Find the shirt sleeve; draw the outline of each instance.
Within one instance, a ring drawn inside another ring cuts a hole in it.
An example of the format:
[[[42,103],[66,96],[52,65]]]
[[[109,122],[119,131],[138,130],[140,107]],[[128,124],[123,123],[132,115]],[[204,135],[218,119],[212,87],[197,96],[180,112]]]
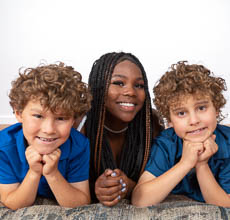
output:
[[[155,176],[157,177],[161,175],[168,170],[173,166],[171,159],[172,155],[173,157],[173,152],[171,152],[172,144],[167,139],[161,138],[159,138],[155,140],[153,145],[151,149],[151,152],[150,157],[146,166],[145,170],[151,173]]]
[[[6,152],[0,151],[0,184],[8,184],[17,183],[19,182],[15,175],[8,157],[5,153]]]
[[[230,194],[230,158],[226,159],[224,159],[223,163],[220,167],[220,170],[218,176],[218,180],[217,180],[219,184],[222,188],[227,194]]]
[[[83,138],[81,142],[81,145],[75,146],[72,147],[76,150],[77,148],[78,153],[73,157],[71,159],[68,172],[67,178],[68,182],[74,183],[72,182],[78,182],[86,180],[88,180],[89,176],[89,165],[90,151],[89,142],[87,138]]]

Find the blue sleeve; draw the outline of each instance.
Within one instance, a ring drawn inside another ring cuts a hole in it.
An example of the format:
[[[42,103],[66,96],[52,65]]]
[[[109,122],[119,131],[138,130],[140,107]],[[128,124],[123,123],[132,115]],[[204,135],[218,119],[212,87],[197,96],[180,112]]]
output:
[[[217,181],[222,188],[226,193],[230,194],[230,127],[218,124],[215,132],[216,136],[216,142],[219,148],[217,153],[217,157],[216,161],[217,165],[219,162],[219,167],[216,177]],[[215,154],[214,157],[215,159]]]
[[[222,188],[227,194],[230,194],[230,158],[226,159],[224,159],[224,163],[221,165],[219,174],[218,175],[218,182],[219,184]]]
[[[78,148],[78,153],[75,157],[71,158],[70,165],[69,163],[69,168],[67,178],[68,182],[74,183],[72,182],[78,182],[86,180],[88,180],[89,176],[89,165],[90,151],[89,142],[87,138],[85,138],[81,140],[81,145],[75,146],[72,147]]]
[[[151,173],[155,176],[157,177],[161,175],[168,170],[174,165],[171,159],[172,159],[173,153],[170,148],[174,147],[168,140],[160,138],[159,138],[155,140],[153,145],[151,149],[151,152],[150,157],[146,166],[145,170]]]
[[[8,184],[17,183],[19,182],[11,166],[11,164],[8,157],[5,153],[6,152],[0,151],[0,183],[3,184]]]

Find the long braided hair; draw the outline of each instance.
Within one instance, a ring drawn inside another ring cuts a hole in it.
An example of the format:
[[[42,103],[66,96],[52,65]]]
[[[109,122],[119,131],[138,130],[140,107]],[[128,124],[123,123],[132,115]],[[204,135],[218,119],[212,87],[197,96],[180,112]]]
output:
[[[99,59],[95,61],[90,72],[88,84],[92,94],[93,98],[90,111],[87,114],[87,118],[85,126],[86,131],[86,135],[89,139],[91,148],[90,181],[93,185],[98,177],[100,175],[108,168],[112,169],[119,168],[130,178],[134,181],[137,181],[140,175],[143,171],[147,161],[152,143],[152,139],[158,134],[161,129],[158,117],[153,114],[150,95],[148,89],[148,83],[145,71],[138,58],[130,53],[119,52],[119,53],[113,52],[102,55]],[[129,123],[125,138],[125,142],[122,149],[120,164],[116,164],[107,137],[107,132],[104,128],[104,123],[106,110],[105,105],[105,100],[107,95],[110,82],[113,71],[116,65],[124,60],[128,60],[137,65],[140,69],[143,76],[146,99],[142,108],[137,114],[133,120]]]

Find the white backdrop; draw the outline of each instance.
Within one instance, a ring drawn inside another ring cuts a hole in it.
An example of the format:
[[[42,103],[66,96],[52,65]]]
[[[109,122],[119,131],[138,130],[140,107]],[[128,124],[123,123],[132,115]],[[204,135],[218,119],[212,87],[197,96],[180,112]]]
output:
[[[9,0],[0,0],[0,71],[1,76],[0,85],[0,98],[1,102],[0,115],[0,123],[12,123],[16,121],[9,104],[8,95],[11,86],[11,82],[18,74],[19,67],[36,67],[43,60],[50,64],[60,60],[72,66],[82,74],[83,81],[87,82],[89,72],[94,61],[105,53],[115,51],[131,52],[138,57],[144,66],[147,73],[152,96],[152,89],[156,81],[168,68],[172,64],[180,60],[187,60],[191,63],[197,63],[202,64],[209,68],[216,74],[225,78],[229,90],[230,86],[229,62],[230,54],[230,0],[163,0],[159,1],[149,0],[119,0],[113,1],[107,0]],[[223,113],[230,113],[230,95],[229,91],[225,94],[228,101]],[[230,123],[230,114],[223,122]]]

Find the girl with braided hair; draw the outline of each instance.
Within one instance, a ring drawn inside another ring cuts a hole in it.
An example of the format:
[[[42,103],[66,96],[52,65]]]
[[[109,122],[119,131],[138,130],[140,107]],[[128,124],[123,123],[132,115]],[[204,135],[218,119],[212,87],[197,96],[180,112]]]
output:
[[[143,171],[147,161],[153,137],[157,135],[162,128],[159,123],[157,115],[152,111],[151,102],[145,70],[139,60],[133,55],[129,53],[119,52],[120,53],[113,52],[102,55],[99,59],[95,61],[90,72],[88,84],[93,97],[90,110],[87,114],[87,118],[81,132],[89,138],[91,147],[90,172],[90,183],[92,202],[98,201],[107,206],[111,206],[116,205],[122,198],[129,198],[134,187],[140,175]]]

